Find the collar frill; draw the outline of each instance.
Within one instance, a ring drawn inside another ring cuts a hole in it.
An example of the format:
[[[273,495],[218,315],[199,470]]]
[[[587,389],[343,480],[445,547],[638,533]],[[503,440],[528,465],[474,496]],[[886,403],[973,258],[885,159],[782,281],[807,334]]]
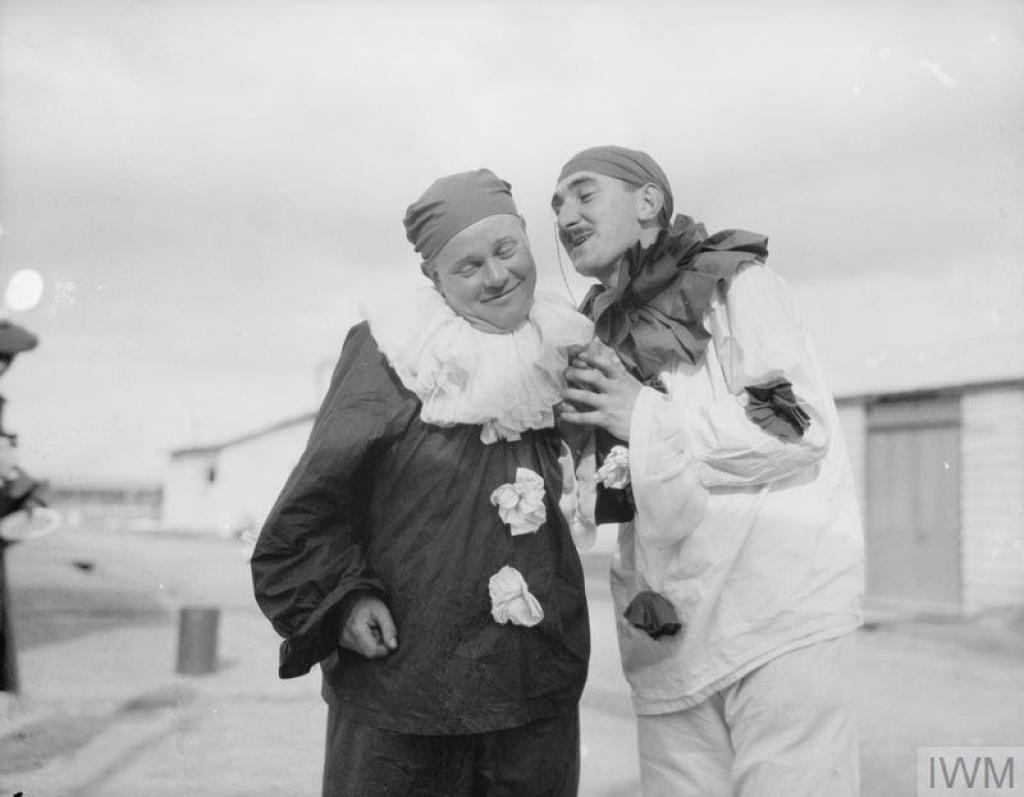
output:
[[[404,386],[418,396],[422,404],[420,415],[422,422],[447,428],[456,424],[482,425],[480,438],[486,445],[501,440],[517,440],[524,430],[554,427],[554,405],[562,401],[569,347],[585,345],[593,336],[593,323],[575,310],[569,302],[554,295],[537,293],[527,321],[518,330],[505,334],[491,334],[475,328],[454,312],[434,288],[422,288],[410,294],[405,301],[364,309],[373,337]]]
[[[626,366],[644,382],[654,382],[662,370],[675,359],[695,364],[703,357],[710,335],[704,324],[704,317],[718,282],[731,278],[743,263],[765,260],[768,253],[766,236],[741,230],[724,230],[708,236],[704,225],[684,215],[677,215],[671,227],[662,230],[654,243],[646,248],[637,243],[623,255],[618,287],[607,292],[600,284],[590,289],[580,309],[595,321],[595,333],[605,343],[614,348]]]

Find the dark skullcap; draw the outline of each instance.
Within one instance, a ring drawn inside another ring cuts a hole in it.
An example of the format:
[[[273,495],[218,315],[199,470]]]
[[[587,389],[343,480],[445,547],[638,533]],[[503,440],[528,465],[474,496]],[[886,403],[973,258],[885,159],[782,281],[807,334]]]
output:
[[[5,319],[0,319],[0,357],[12,357],[19,353],[33,349],[38,343],[38,338],[27,330]]]
[[[450,239],[469,226],[489,216],[503,214],[519,215],[510,192],[510,185],[485,168],[441,177],[432,184],[417,201],[408,207],[404,220],[407,238],[424,260],[429,261],[436,256]]]
[[[573,156],[563,167],[558,179],[559,183],[572,174],[583,171],[594,172],[638,187],[651,182],[662,191],[664,198],[663,207],[658,219],[663,226],[668,226],[673,212],[673,196],[667,177],[654,159],[644,152],[611,145],[587,148]]]

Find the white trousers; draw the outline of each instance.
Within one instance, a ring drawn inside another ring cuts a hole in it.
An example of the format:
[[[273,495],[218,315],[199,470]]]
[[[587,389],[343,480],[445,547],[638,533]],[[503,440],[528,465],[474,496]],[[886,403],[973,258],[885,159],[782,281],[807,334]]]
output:
[[[853,633],[792,651],[775,658],[694,707],[668,714],[637,716],[641,782],[644,797],[855,797],[859,794],[859,760],[855,706],[855,657]]]

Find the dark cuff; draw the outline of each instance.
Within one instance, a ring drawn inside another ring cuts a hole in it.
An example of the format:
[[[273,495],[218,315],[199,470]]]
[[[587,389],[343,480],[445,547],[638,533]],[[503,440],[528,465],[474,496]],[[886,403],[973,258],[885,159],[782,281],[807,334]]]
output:
[[[631,489],[628,487],[620,489],[607,488],[600,484],[597,487],[595,510],[595,520],[596,524],[621,523],[630,521],[634,518],[635,512]]]
[[[280,647],[279,668],[279,677],[283,679],[293,678],[306,674],[315,664],[335,651],[338,645],[341,625],[351,608],[354,593],[374,595],[387,600],[387,591],[379,581],[368,577],[348,580],[327,595],[296,632],[283,641]]]

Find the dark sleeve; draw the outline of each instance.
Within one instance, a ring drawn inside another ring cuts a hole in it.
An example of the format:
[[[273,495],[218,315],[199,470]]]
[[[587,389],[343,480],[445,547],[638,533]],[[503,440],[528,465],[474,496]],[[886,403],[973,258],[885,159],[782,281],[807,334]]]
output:
[[[376,578],[364,556],[368,531],[365,520],[374,460],[416,411],[416,398],[402,389],[377,347],[365,323],[350,330],[325,398],[314,423],[307,446],[265,522],[250,560],[256,601],[282,637],[279,674],[283,678],[301,676],[337,648],[346,598],[361,590],[387,598],[387,587]]]

